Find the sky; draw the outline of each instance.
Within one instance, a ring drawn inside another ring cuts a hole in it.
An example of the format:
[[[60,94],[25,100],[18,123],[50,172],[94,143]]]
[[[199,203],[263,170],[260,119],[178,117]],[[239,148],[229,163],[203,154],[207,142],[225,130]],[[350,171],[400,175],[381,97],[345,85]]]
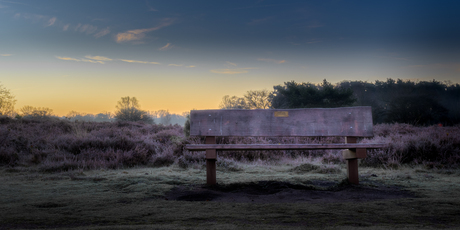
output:
[[[179,114],[195,109],[217,109],[224,95],[242,96],[249,90],[272,89],[289,81],[319,83],[324,79],[334,84],[345,80],[373,82],[390,78],[417,81],[442,81],[460,82],[460,1],[434,0],[396,0],[374,1],[356,0],[352,1],[330,0],[315,1],[233,0],[229,1],[177,0],[160,1],[148,0],[127,1],[113,0],[0,0],[0,83],[16,97],[16,111],[26,105],[51,108],[57,116],[63,116],[73,110],[82,113],[115,112],[117,101],[126,96],[137,97],[142,109],[147,111],[166,110]]]

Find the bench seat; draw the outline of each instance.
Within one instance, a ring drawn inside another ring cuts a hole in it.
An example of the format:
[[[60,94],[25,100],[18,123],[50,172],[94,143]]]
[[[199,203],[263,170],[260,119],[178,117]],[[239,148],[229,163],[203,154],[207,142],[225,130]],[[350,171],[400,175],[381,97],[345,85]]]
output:
[[[208,149],[225,150],[310,150],[333,149],[356,149],[360,148],[369,149],[375,149],[384,148],[386,144],[382,144],[378,143],[376,144],[366,143],[333,143],[329,144],[192,144],[186,145],[186,149],[190,151],[204,151]]]

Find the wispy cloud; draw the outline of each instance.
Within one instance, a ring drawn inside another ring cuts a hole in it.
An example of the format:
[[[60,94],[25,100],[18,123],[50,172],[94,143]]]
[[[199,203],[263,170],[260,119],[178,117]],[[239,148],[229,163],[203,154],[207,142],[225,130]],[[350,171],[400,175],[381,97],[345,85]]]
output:
[[[48,24],[46,25],[47,27],[50,26],[54,25],[57,19],[56,17],[52,17],[52,18],[48,20]]]
[[[68,61],[85,62],[94,63],[105,64],[105,63],[110,61],[114,61],[115,60],[107,57],[101,56],[96,56],[86,55],[85,58],[76,58],[68,57],[56,56],[57,59]],[[116,59],[115,61],[119,61],[131,63],[150,64],[161,65],[161,63],[157,62],[141,61],[137,60],[121,59]]]
[[[167,18],[162,20],[162,21],[158,26],[150,28],[130,30],[122,33],[118,33],[116,36],[116,40],[118,43],[132,41],[136,41],[140,40],[144,38],[146,33],[157,30],[170,25],[174,23],[174,19]]]
[[[94,60],[103,61],[112,61],[112,59],[108,58],[109,57],[99,56],[94,56],[86,55],[85,58]]]
[[[16,13],[13,17],[16,19],[23,19],[32,21],[32,23],[35,23],[40,24],[45,27],[53,26],[57,22],[57,18],[43,15],[26,13]]]
[[[144,61],[132,60],[122,59],[118,59],[121,61],[130,63],[134,63],[149,64],[153,64],[160,65],[160,63],[156,62],[150,62]]]
[[[171,44],[172,43],[167,43],[166,45],[158,49],[161,50],[165,50],[169,49],[173,47]]]
[[[281,64],[286,62],[286,60],[281,60],[269,59],[263,58],[259,58],[256,60],[261,61],[272,63]]]
[[[110,31],[108,27],[105,29],[100,31],[93,36],[97,38],[102,37],[110,33]]]
[[[229,65],[233,66],[237,66],[237,64],[227,61],[226,63]]]
[[[57,59],[69,61],[78,61],[78,62],[82,60],[74,58],[68,57],[64,57],[56,56]]]
[[[149,1],[146,1],[146,5],[149,11],[157,12],[158,10],[152,7],[148,2]]]
[[[110,33],[110,31],[109,27],[108,27],[104,29],[98,29],[98,27],[90,24],[84,24],[78,23],[73,29],[75,32],[84,33],[87,35],[91,35],[91,33],[94,37],[99,38],[104,36]],[[69,29],[70,25],[71,24],[66,24],[63,28],[64,31],[67,31]]]
[[[184,66],[182,67],[189,68],[195,68],[196,66],[195,65],[191,65],[185,66],[182,64],[168,64],[168,66],[180,67]]]
[[[61,60],[70,61],[85,62],[94,63],[105,64],[105,62],[99,60],[91,59],[86,59],[82,58],[80,59],[68,57],[63,57],[57,56],[55,57]],[[98,57],[97,55],[96,57]]]
[[[249,67],[245,68],[233,68],[238,66],[236,65],[238,64],[227,61],[226,62],[224,65],[228,68],[220,69],[214,69],[210,70],[210,72],[220,74],[237,74],[248,73],[248,70],[251,69],[258,69]]]
[[[55,26],[60,28],[64,31],[68,31],[72,28],[74,32],[84,33],[88,35],[92,34],[94,37],[99,38],[104,36],[110,33],[110,29],[108,27],[104,29],[98,29],[98,27],[90,24],[85,24],[79,23],[75,26],[71,26],[71,24],[63,22],[54,17],[47,16],[43,15],[24,13],[16,13],[13,18],[20,19],[24,19],[32,21],[34,23],[42,24],[45,27]]]
[[[7,57],[8,56],[12,56],[12,54],[0,54],[0,56]]]
[[[97,26],[89,25],[90,24],[85,24],[83,25],[79,23],[76,27],[75,30],[76,31],[80,32],[81,33],[92,34],[96,32],[97,30]]]
[[[210,70],[210,72],[220,74],[238,74],[247,73],[249,72],[245,69],[212,69],[214,70]]]
[[[96,63],[104,64],[106,63],[102,61],[87,59],[83,59],[82,57],[81,61],[85,62]]]

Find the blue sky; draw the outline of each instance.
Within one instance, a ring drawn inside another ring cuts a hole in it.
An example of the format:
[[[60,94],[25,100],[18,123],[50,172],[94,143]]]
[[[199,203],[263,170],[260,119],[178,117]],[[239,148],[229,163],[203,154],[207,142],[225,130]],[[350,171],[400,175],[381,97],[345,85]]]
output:
[[[107,0],[90,1],[52,0],[0,0],[0,82],[16,96],[18,109],[25,105],[52,108],[57,115],[64,115],[73,110],[85,113],[113,112],[117,101],[124,96],[138,97],[142,109],[151,110],[167,109],[177,114],[193,109],[216,109],[224,94],[241,96],[248,90],[268,89],[288,81],[320,83],[324,78],[333,83],[348,80],[374,81],[388,79],[433,80],[459,82],[460,66],[460,32],[459,1],[341,1],[337,0],[313,1],[265,1],[261,0],[227,1],[129,1]]]

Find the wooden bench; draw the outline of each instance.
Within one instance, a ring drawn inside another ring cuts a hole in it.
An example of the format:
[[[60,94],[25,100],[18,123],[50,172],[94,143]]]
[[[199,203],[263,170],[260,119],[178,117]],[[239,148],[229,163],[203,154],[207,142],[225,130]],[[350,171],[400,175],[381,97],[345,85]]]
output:
[[[236,150],[308,150],[331,149],[347,149],[342,152],[343,157],[347,160],[347,175],[350,183],[359,184],[358,171],[358,159],[365,158],[367,149],[383,148],[385,144],[366,144],[356,143],[358,137],[373,137],[373,127],[371,107],[365,106],[361,107],[323,108],[294,109],[240,110],[192,110],[190,114],[190,136],[205,136],[205,144],[190,144],[185,147],[190,151],[206,151],[207,167],[207,184],[216,184],[216,169],[217,151]],[[216,144],[216,137],[319,137],[344,136],[344,142],[331,144]]]

